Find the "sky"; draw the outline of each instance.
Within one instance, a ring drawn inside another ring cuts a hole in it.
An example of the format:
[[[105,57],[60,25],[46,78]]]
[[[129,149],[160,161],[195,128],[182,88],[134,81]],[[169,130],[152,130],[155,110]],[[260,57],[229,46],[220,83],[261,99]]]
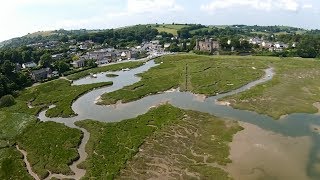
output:
[[[25,35],[29,33],[40,31],[60,29],[107,29],[137,24],[160,23],[193,23],[209,25],[230,25],[235,24],[258,25],[285,25],[310,29],[320,29],[320,23],[317,22],[320,18],[320,0],[196,0],[93,0],[5,0],[1,2],[0,11],[0,41]]]

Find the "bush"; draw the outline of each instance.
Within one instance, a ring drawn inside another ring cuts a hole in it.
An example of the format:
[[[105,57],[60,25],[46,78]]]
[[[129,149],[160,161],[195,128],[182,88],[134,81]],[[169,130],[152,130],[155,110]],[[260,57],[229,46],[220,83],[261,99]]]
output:
[[[4,107],[8,107],[13,105],[15,104],[15,100],[13,96],[11,95],[6,95],[2,97],[1,96],[0,103],[0,108]]]
[[[198,55],[212,55],[210,52],[206,51],[202,51],[194,50],[194,53]]]

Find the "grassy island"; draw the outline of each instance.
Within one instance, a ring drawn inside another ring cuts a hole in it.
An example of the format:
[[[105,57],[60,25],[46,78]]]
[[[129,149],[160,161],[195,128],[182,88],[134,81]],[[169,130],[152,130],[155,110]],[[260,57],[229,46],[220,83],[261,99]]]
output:
[[[264,75],[263,69],[267,68],[268,61],[262,61],[263,58],[257,58],[218,56],[203,56],[186,54],[184,55],[178,55],[161,57],[155,60],[160,65],[151,69],[144,73],[140,74],[142,80],[132,85],[123,88],[123,89],[102,95],[102,104],[106,105],[113,104],[120,100],[125,103],[136,100],[151,94],[154,94],[168,90],[172,88],[179,88],[183,91],[190,91],[197,94],[214,95],[217,93],[221,93],[236,89],[246,84],[259,78]]]

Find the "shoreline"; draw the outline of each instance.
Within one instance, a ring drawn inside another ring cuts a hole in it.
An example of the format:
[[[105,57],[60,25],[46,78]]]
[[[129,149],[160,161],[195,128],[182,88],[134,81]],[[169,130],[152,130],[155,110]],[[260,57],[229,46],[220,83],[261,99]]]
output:
[[[231,106],[231,103],[227,101],[225,101],[215,100],[215,104],[223,106]]]
[[[314,114],[319,115],[320,115],[320,102],[315,102],[317,103],[313,103],[313,106],[318,109],[318,112]]]

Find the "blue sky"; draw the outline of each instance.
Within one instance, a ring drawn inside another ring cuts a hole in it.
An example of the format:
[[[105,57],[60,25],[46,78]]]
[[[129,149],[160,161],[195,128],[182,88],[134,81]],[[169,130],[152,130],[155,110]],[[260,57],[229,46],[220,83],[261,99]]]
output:
[[[287,25],[312,29],[320,29],[320,25],[317,20],[320,19],[320,0],[203,0],[199,1],[191,0],[8,0],[1,2],[0,11],[0,21],[1,25],[0,32],[0,41],[38,31],[60,29],[78,29],[82,28],[91,29],[104,29],[136,24],[157,23],[170,23],[174,22],[185,23],[198,23],[212,25],[247,24],[252,25],[256,24],[261,25]]]

